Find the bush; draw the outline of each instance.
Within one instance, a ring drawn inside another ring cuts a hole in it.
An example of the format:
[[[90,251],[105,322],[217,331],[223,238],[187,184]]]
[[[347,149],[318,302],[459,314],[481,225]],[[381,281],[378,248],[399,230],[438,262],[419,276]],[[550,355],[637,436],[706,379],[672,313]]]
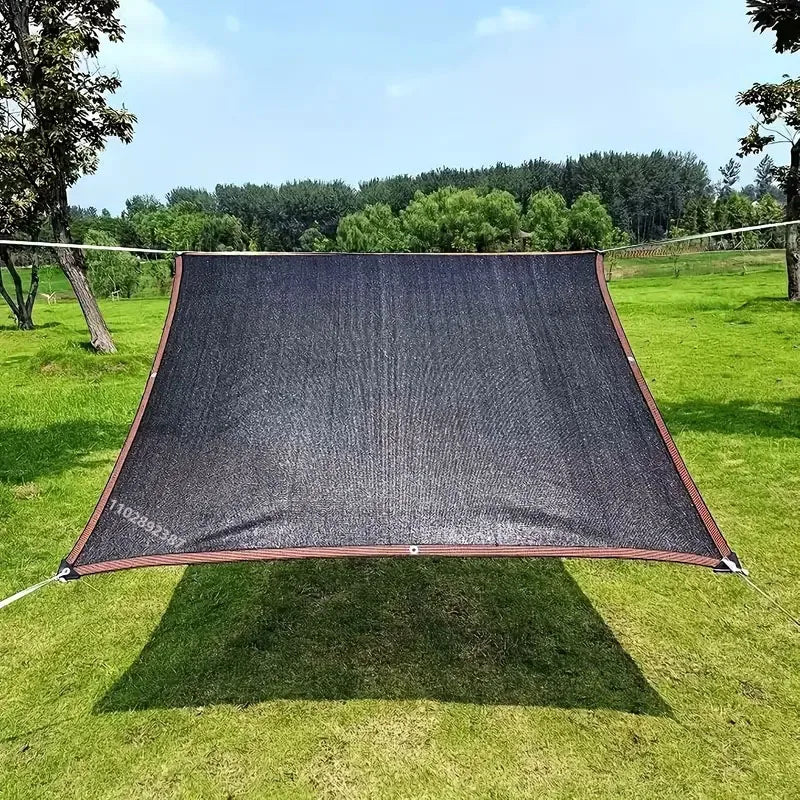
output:
[[[419,191],[401,215],[402,224],[410,238],[410,245],[412,250],[439,252],[487,252],[508,250],[516,243],[520,230],[520,210],[514,198],[509,192],[494,190],[481,195],[476,189],[461,189],[448,187],[425,195]]]
[[[116,293],[129,298],[137,288],[140,270],[139,261],[132,253],[88,250],[86,256],[89,283],[94,294],[99,297],[109,297]],[[118,242],[109,234],[100,230],[90,229],[85,235],[85,244],[105,246],[118,246]]]
[[[166,259],[159,259],[157,260],[149,260],[141,262],[141,267],[139,285],[139,289],[146,289],[162,295],[169,293],[172,283],[172,264],[170,260]]]
[[[337,249],[344,252],[400,252],[407,251],[410,245],[409,238],[402,228],[399,217],[394,215],[390,206],[383,204],[367,205],[363,210],[347,216],[342,219],[338,227],[336,241]]]

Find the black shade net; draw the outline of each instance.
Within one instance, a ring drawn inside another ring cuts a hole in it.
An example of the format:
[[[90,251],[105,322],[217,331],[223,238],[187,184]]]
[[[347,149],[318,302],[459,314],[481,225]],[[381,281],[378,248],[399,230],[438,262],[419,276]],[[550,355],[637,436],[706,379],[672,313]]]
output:
[[[425,554],[633,556],[715,566],[731,552],[668,447],[671,443],[647,403],[605,298],[594,253],[554,255],[186,255],[182,259],[175,310],[151,393],[95,514],[67,561],[75,575],[150,564],[313,555]]]

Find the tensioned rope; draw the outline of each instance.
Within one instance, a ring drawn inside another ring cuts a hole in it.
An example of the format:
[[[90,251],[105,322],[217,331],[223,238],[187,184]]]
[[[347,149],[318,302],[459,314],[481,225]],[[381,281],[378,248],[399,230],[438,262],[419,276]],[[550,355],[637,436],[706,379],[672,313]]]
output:
[[[60,249],[74,249],[100,251],[127,252],[139,252],[151,254],[172,255],[179,251],[171,250],[162,250],[156,249],[115,246],[63,243],[42,242],[25,240],[0,240],[0,245],[16,247],[21,246]]]
[[[31,586],[1,601],[0,602],[0,609],[4,608],[51,583],[63,579],[69,574],[70,570],[65,568],[49,578],[37,584]]]
[[[605,249],[598,251],[604,254],[651,247],[661,247],[674,244],[742,233],[782,228],[794,225],[800,225],[800,220],[792,220],[776,223],[770,223],[691,235],[684,237],[662,240],[655,240],[647,242]],[[165,250],[149,248],[44,242],[24,240],[0,240],[0,244],[15,247],[27,246],[44,248],[89,250],[156,254],[161,255],[174,255],[183,251],[177,250]],[[264,255],[260,252],[250,251],[238,251],[234,252],[226,252],[226,255]]]
[[[800,220],[792,220],[776,223],[770,223],[691,235],[672,239],[657,240],[605,249],[598,252],[604,254],[654,247],[663,247],[668,245],[742,233],[782,228],[794,225],[800,225]],[[181,254],[182,250],[166,250],[149,248],[102,245],[94,245],[71,243],[59,243],[22,240],[8,240],[2,239],[0,244],[13,247],[30,247],[140,253],[160,255],[172,255]],[[234,256],[252,256],[269,254],[265,252],[247,251],[225,251],[225,255]]]
[[[775,228],[781,228],[796,225],[800,225],[800,220],[791,220],[778,223],[770,223],[720,231],[709,232],[671,239],[663,240],[658,240],[642,243],[611,248],[599,251],[604,254],[649,247],[663,247],[668,245],[717,237],[741,233],[757,231]]]

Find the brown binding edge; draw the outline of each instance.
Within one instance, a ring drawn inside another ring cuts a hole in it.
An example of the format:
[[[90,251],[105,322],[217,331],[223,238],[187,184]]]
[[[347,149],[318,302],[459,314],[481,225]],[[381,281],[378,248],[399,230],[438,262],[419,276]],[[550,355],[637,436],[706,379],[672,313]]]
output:
[[[546,557],[569,558],[625,558],[641,560],[664,561],[699,566],[716,567],[719,559],[694,554],[632,549],[615,549],[592,547],[579,547],[492,545],[422,545],[383,545],[343,547],[310,547],[263,549],[198,553],[184,553],[144,556],[85,565],[74,568],[76,575],[81,576],[148,566],[182,566],[201,564],[290,559],[346,557],[358,558],[377,557]]]
[[[137,433],[150,397],[164,353],[176,309],[182,276],[182,255],[177,255],[175,261],[175,271],[168,310],[161,336],[146,385],[135,417],[124,444],[101,496],[81,535],[65,560],[65,564],[77,572],[73,565],[80,554],[107,504]]]
[[[722,559],[731,555],[732,551],[705,502],[677,448],[637,362],[608,289],[605,273],[603,253],[598,252],[596,256],[596,274],[601,293],[621,346],[627,358],[632,373],[651,414],[664,444],[701,520],[721,554]]]

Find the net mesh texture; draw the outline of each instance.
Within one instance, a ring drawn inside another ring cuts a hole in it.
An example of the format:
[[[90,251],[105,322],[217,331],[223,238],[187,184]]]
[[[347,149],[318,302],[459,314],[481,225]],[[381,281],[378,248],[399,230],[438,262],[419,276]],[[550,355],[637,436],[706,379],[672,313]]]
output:
[[[66,562],[79,574],[143,565],[295,555],[340,554],[386,554],[399,547],[410,552],[497,554],[592,555],[631,555],[713,565],[730,552],[721,535],[713,536],[647,404],[604,295],[603,270],[594,253],[540,255],[183,255],[173,313],[155,378],[117,468],[86,530]]]

